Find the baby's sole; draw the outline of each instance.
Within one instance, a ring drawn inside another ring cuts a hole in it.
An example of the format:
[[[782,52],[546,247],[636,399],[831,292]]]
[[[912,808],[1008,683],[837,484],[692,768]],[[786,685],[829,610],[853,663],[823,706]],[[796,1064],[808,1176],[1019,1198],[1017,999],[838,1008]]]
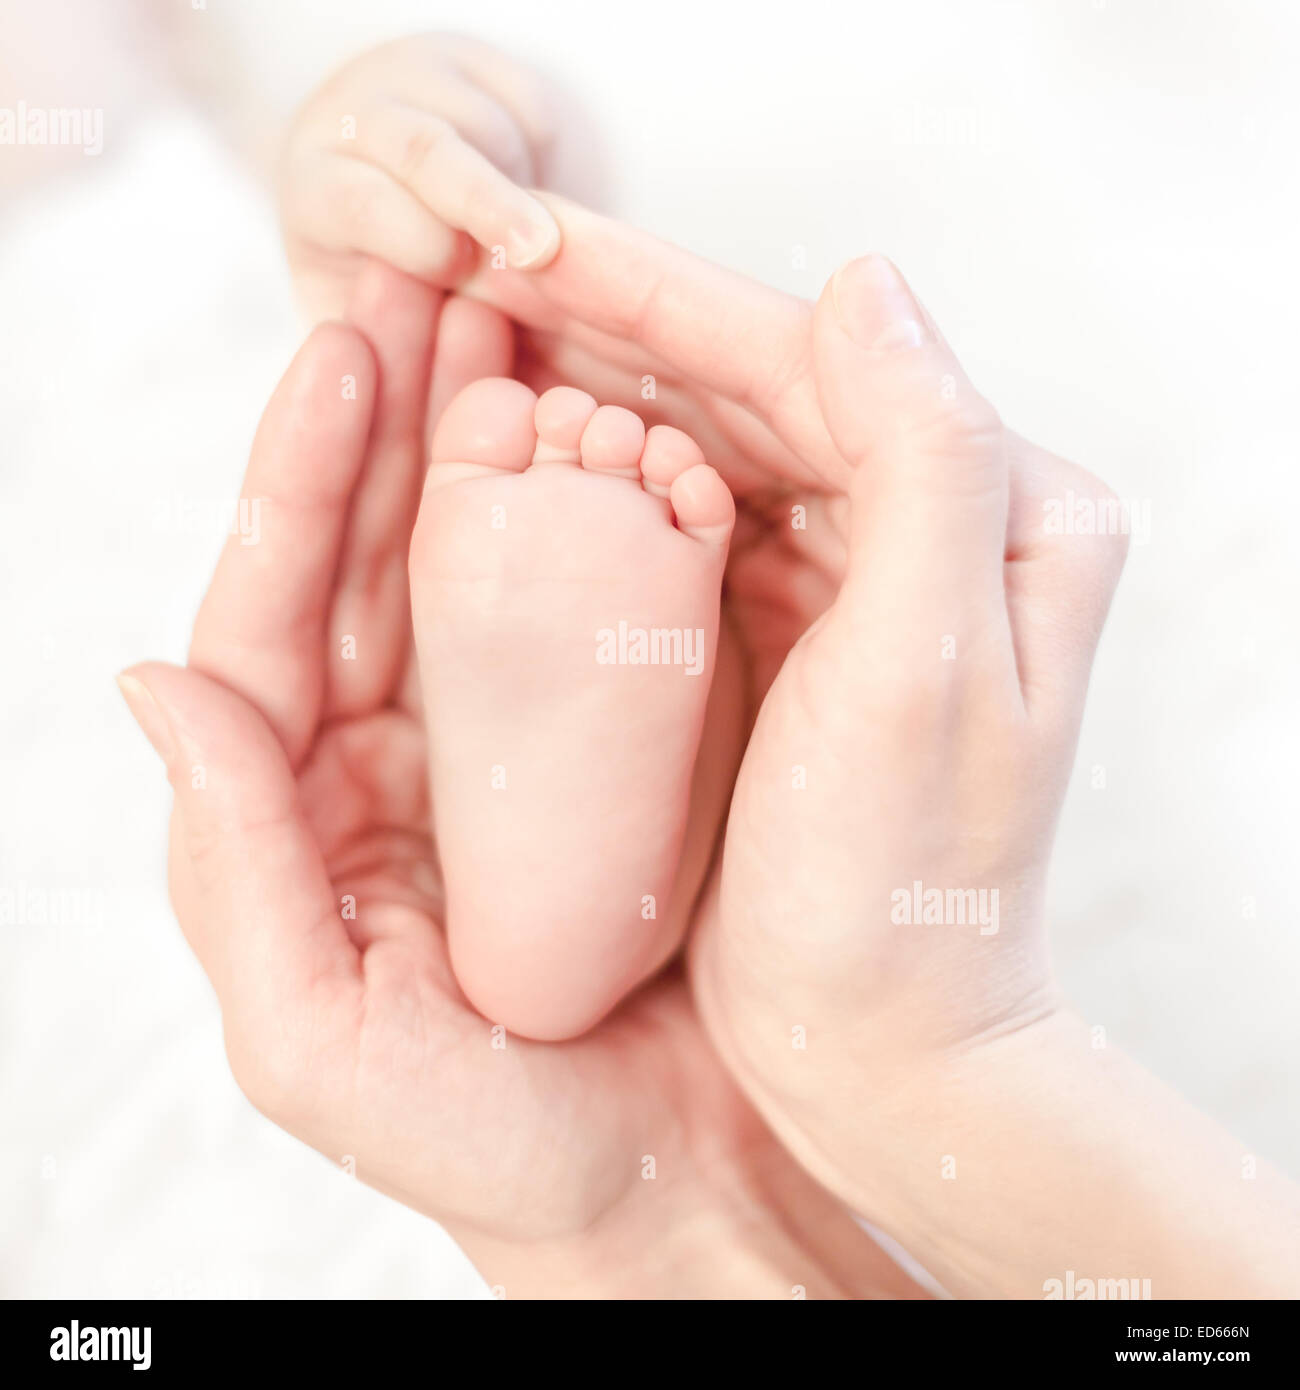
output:
[[[412,604],[428,728],[435,826],[446,888],[449,949],[460,986],[483,1016],[525,1036],[558,1040],[585,1032],[676,948],[681,916],[672,899],[718,642],[720,586],[735,512],[729,492],[686,434],[660,426],[647,433],[636,415],[565,387],[538,397],[517,382],[487,378],[464,389],[442,416],[411,551]]]

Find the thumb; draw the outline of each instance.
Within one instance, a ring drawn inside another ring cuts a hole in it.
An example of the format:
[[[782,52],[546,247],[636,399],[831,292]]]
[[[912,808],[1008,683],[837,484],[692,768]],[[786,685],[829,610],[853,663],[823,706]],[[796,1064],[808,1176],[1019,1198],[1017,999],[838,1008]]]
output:
[[[300,808],[296,781],[284,750],[262,715],[237,693],[195,670],[148,662],[123,672],[117,680],[133,716],[165,764],[175,796],[169,862],[173,902],[182,928],[210,978],[225,1011],[251,1024],[284,1022],[286,1006],[305,999],[322,979],[356,974],[356,962],[318,845]]]
[[[994,409],[975,390],[935,326],[891,261],[875,254],[846,263],[829,282],[816,307],[813,324],[814,371],[819,400],[833,442],[854,468],[850,566],[859,568],[857,578],[887,576],[891,588],[905,591],[910,602],[934,612],[1001,597],[1007,514],[1008,480],[1003,427]]]

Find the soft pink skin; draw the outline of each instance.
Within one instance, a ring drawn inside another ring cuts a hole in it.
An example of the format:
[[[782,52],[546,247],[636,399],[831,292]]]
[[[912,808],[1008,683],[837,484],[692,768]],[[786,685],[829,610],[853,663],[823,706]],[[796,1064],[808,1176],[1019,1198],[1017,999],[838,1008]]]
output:
[[[521,335],[528,381],[547,382],[557,372],[614,400],[632,400],[646,374],[656,377],[658,415],[692,430],[739,500],[727,596],[761,704],[732,802],[723,860],[695,919],[690,958],[697,1007],[729,1066],[791,1152],[823,1183],[895,1235],[954,1292],[1038,1297],[1064,1269],[1142,1269],[1160,1296],[1292,1296],[1300,1285],[1300,1197],[1279,1173],[1261,1164],[1254,1182],[1241,1181],[1242,1146],[1110,1046],[1099,1052],[1056,992],[1047,957],[1042,888],[1095,648],[1125,553],[1122,535],[1060,536],[1048,527],[1045,500],[1111,495],[1097,478],[1006,430],[896,272],[879,256],[848,263],[813,307],[767,290],[553,199],[565,234],[560,255],[538,275],[482,274],[468,287],[535,331]],[[959,926],[902,928],[890,921],[891,893],[916,877],[933,886],[1001,889],[1001,929],[989,937]],[[941,1181],[944,1154],[958,1163],[959,1181]]]
[[[408,552],[424,464],[425,403],[450,400],[470,379],[510,371],[509,339],[491,314],[374,264],[360,277],[350,327],[324,325],[309,336],[266,409],[249,464],[244,494],[270,499],[259,546],[227,545],[197,620],[187,669],[147,662],[123,676],[123,694],[165,764],[175,792],[168,879],[178,919],[218,994],[233,1075],[258,1108],[334,1161],[351,1154],[359,1178],[442,1222],[506,1296],[788,1297],[795,1282],[814,1296],[916,1296],[917,1290],[779,1146],[727,1076],[703,1036],[678,971],[644,988],[584,1038],[559,1046],[514,1038],[496,1048],[491,1027],[465,1000],[450,969],[443,926],[443,891],[430,833],[426,751],[409,611]],[[687,839],[702,875],[716,837],[717,807]],[[339,659],[344,636],[356,638],[356,660]],[[643,1155],[655,1156],[658,1180],[644,1181]],[[715,776],[725,797],[730,767]]]
[[[314,335],[271,406],[250,467],[249,486],[304,512],[285,544],[227,551],[196,630],[190,671],[140,667],[131,705],[166,757],[176,790],[171,879],[178,913],[221,998],[235,1075],[263,1109],[327,1153],[356,1154],[361,1176],[453,1225],[493,1283],[504,1262],[526,1281],[557,1260],[590,1289],[643,1252],[642,1271],[690,1269],[695,1289],[720,1252],[777,1251],[757,1280],[722,1278],[714,1288],[789,1288],[791,1265],[814,1297],[821,1282],[844,1291],[872,1247],[829,1261],[813,1233],[835,1223],[716,1065],[676,979],[640,991],[589,1036],[560,1048],[517,1043],[495,1054],[452,978],[441,933],[442,895],[431,846],[404,569],[422,460],[420,390],[427,383],[432,420],[464,384],[486,374],[514,374],[540,389],[565,381],[639,409],[644,374],[656,376],[655,418],[688,428],[745,504],[745,534],[730,572],[730,610],[758,701],[796,640],[832,601],[843,577],[845,498],[851,468],[825,429],[809,353],[809,308],[574,209],[559,207],[565,249],[536,277],[491,268],[469,290],[499,302],[525,331],[516,335],[501,313],[457,298],[440,314],[438,363],[427,379],[437,296],[391,275],[362,269],[354,318],[375,350],[331,327]],[[465,130],[452,116],[423,109],[440,89],[411,44],[353,68],[359,80],[311,107],[286,178],[286,229],[300,283],[315,306],[341,304],[368,254],[391,259],[432,284],[450,284],[469,247],[458,222],[484,244],[506,243],[519,202],[509,179],[473,184],[483,168],[464,156]],[[332,164],[339,114],[395,100],[424,110],[411,135],[361,153],[365,171]],[[318,208],[319,155],[350,180]],[[672,1182],[646,1187],[628,1157],[649,1151]],[[737,998],[752,1008],[776,977],[731,980]],[[341,407],[337,381],[344,372],[362,383],[355,411]],[[722,1232],[684,1263],[684,1232]],[[791,500],[808,505],[809,530],[790,531]],[[359,633],[359,660],[339,662],[339,640]],[[186,774],[196,760],[214,774],[200,795]],[[358,918],[339,922],[339,894],[356,893]],[[686,837],[708,862],[713,825]],[[717,928],[716,894],[695,916],[706,931]],[[826,1119],[860,1119],[853,1106],[835,1105]]]
[[[677,948],[699,876],[676,883],[696,761],[715,664],[720,586],[735,509],[729,492],[689,437],[661,426],[648,437],[637,415],[562,386],[540,397],[516,381],[488,378],[469,385],[450,403],[438,426],[410,556],[413,615],[427,725],[438,847],[447,893],[447,927],[452,964],[462,989],[486,1018],[526,1037],[555,1040],[583,1034]],[[682,665],[598,665],[597,634],[622,622],[645,629],[672,628],[704,633],[700,674],[688,675]]]
[[[739,1282],[770,1289],[792,1265],[828,1269],[808,1252],[817,1214],[774,1210],[773,1193],[800,1182],[700,1044],[694,1018],[673,981],[640,992],[584,1040],[555,1049],[517,1045],[494,1064],[477,1054],[479,1019],[457,996],[436,931],[441,906],[416,829],[427,820],[410,775],[424,776],[408,718],[418,704],[401,583],[413,490],[419,455],[407,365],[422,360],[391,329],[420,296],[408,287],[365,320],[401,390],[384,392],[360,485],[361,442],[343,426],[305,448],[336,395],[319,336],[287,385],[323,368],[311,410],[282,408],[252,471],[311,501],[316,538],[308,547],[223,563],[187,673],[144,667],[132,706],[167,754],[178,794],[172,866],[177,909],[221,997],[237,1076],[280,1121],[329,1152],[355,1152],[368,1179],[467,1230],[516,1242],[516,1269],[537,1271],[562,1247],[580,1288],[599,1287],[637,1249],[643,1272],[679,1269],[690,1231],[724,1231],[694,1251],[703,1261],[777,1236],[777,1277]],[[1159,1087],[1140,1085],[1112,1051],[1099,1066],[1068,1030],[1031,1028],[960,1054],[934,1043],[962,973],[942,946],[931,969],[905,969],[885,1019],[844,1005],[888,993],[892,956],[846,933],[826,951],[827,918],[806,923],[802,894],[772,910],[765,877],[731,874],[695,914],[697,1003],[749,1094],[809,1169],[875,1213],[956,1288],[1032,1291],[1045,1252],[1055,1271],[1099,1254],[1107,1269],[1204,1273],[1226,1252],[1263,1287],[1294,1254],[1295,1207],[1263,1201],[1263,1183],[1242,1184],[1221,1143],[1208,1186],[1200,1131]],[[565,381],[638,408],[644,376],[656,377],[655,417],[690,430],[744,506],[729,575],[729,609],[758,703],[805,632],[817,646],[884,723],[864,745],[890,755],[861,768],[863,713],[834,690],[808,692],[835,720],[824,733],[831,787],[843,752],[860,808],[846,821],[838,803],[814,816],[765,790],[763,746],[779,750],[798,688],[775,686],[753,765],[728,834],[729,861],[802,827],[830,878],[814,886],[840,910],[859,901],[854,856],[864,824],[903,836],[893,794],[912,707],[895,661],[881,686],[843,636],[901,638],[862,619],[914,579],[933,597],[912,546],[884,548],[877,569],[858,543],[876,480],[904,480],[940,391],[878,396],[875,421],[849,408],[881,364],[815,352],[813,309],[576,209],[552,202],[565,237],[560,255],[536,276],[491,268],[463,287],[515,320],[476,305],[449,305],[433,402],[480,375],[509,372],[539,389]],[[992,423],[978,401],[952,414],[951,463],[980,462],[978,495],[1006,492],[1004,610],[993,604],[987,575],[1002,567],[1001,544],[977,559],[983,609],[1066,678],[1045,782],[1048,803],[1083,695],[1090,647],[1071,623],[1101,623],[1114,563],[1105,553],[1088,562],[1042,535],[1042,499],[1096,490],[1097,481]],[[437,285],[455,279],[444,228],[483,214],[476,238],[490,246],[521,205],[498,183],[471,206],[474,168],[457,152],[432,186],[396,217],[356,218],[339,243],[315,243],[329,217],[285,218],[325,259],[297,269],[346,286],[362,253],[390,257]],[[881,515],[933,490],[941,505],[909,514],[919,548],[950,535],[965,477],[960,469],[899,487]],[[1005,664],[1001,655],[973,667],[978,710],[1006,734]],[[791,1010],[807,999],[828,1012],[832,1045],[790,1057]],[[397,139],[375,163],[420,172],[448,132]],[[644,1147],[686,1179],[647,1193],[625,1162]],[[316,646],[358,629],[368,634],[368,660],[339,671]],[[339,883],[366,886],[366,916],[345,940],[333,915]],[[961,1174],[936,1205],[933,1158],[954,1135],[962,1147]],[[948,745],[964,777],[990,741],[977,717]],[[957,1031],[989,1009],[986,970],[959,990]],[[1212,1211],[1232,1168],[1232,1220],[1219,1239],[1190,1213]],[[195,756],[220,775],[200,797],[185,776]],[[400,96],[382,65],[357,90],[381,98]],[[989,485],[989,440],[1001,439],[1006,475]],[[951,847],[944,835],[921,843],[940,872]],[[790,530],[790,504],[806,507],[807,530]],[[737,1205],[714,1199],[734,1185],[751,1199]],[[1013,968],[1011,1001],[1033,997]]]
[[[285,242],[300,298],[314,318],[342,316],[367,257],[374,256],[428,283],[450,287],[474,260],[477,245],[494,248],[504,265],[540,267],[552,258],[559,245],[559,230],[547,209],[526,190],[544,179],[557,123],[554,94],[539,75],[484,43],[460,35],[423,33],[381,45],[348,62],[317,89],[294,117],[281,161],[279,191]]]

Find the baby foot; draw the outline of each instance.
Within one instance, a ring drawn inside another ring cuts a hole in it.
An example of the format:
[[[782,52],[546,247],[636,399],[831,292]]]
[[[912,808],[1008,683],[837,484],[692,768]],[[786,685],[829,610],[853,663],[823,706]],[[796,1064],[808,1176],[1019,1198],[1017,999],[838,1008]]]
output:
[[[542,1039],[570,1038],[589,1028],[676,949],[694,890],[678,873],[718,642],[720,587],[735,511],[729,490],[688,435],[660,425],[647,432],[637,415],[562,386],[540,396],[510,379],[483,379],[467,387],[450,403],[439,423],[410,558],[413,614],[428,732],[436,833],[446,886],[449,950],[460,986],[482,1014],[515,1032]]]

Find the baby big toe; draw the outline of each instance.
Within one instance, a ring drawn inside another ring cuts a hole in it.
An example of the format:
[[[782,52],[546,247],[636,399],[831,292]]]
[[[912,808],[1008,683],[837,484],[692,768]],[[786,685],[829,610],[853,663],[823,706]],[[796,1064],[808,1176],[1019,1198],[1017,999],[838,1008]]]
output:
[[[529,466],[536,439],[533,420],[537,397],[528,387],[507,378],[483,378],[472,383],[459,392],[447,406],[433,434],[428,485],[435,486],[465,478],[500,472],[518,472]]]

